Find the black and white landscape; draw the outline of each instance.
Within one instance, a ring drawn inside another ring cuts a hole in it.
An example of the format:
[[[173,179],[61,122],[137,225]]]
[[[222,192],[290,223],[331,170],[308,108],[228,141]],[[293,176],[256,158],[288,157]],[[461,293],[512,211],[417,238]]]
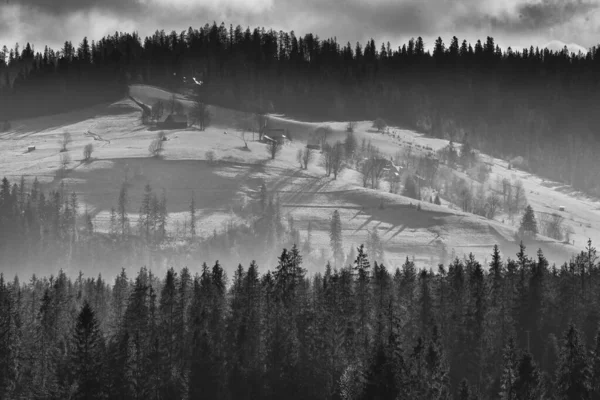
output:
[[[351,1],[342,12],[350,22],[362,9],[368,22],[379,12],[383,42],[363,37],[378,30],[328,26],[298,35],[279,4],[262,4],[276,29],[213,23],[178,31],[97,33],[99,26],[75,24],[58,48],[16,44],[0,51],[0,295],[0,399],[600,399],[600,259],[594,246],[600,242],[600,112],[600,50],[576,23],[586,20],[595,31],[596,4],[547,2],[515,5],[511,14],[484,2],[466,14],[452,5],[374,4],[370,12]],[[32,0],[0,6],[0,34],[56,44],[55,32],[46,38],[30,25],[34,15],[42,23],[71,20],[75,12],[96,12],[90,1],[68,6],[59,1],[54,12]],[[134,10],[109,2],[106,21],[127,26],[122,19]],[[470,15],[481,39],[473,38],[473,31],[449,29]],[[232,1],[233,13],[262,25],[257,16]],[[139,20],[173,24],[156,16],[166,6],[157,0],[156,10]],[[307,3],[307,21],[332,7]],[[396,15],[413,29],[392,27],[384,12]],[[5,15],[31,8],[16,27]],[[427,20],[448,38],[432,36]],[[182,0],[172,6],[177,10],[194,8]],[[500,47],[491,32],[515,47]],[[439,21],[426,13],[441,11]]]

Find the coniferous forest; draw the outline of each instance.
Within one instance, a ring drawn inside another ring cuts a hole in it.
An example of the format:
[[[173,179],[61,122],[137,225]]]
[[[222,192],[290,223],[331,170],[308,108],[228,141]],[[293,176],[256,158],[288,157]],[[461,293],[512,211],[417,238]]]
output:
[[[169,33],[161,31],[143,39],[135,33],[116,33],[96,41],[84,38],[80,44],[65,43],[62,49],[35,51],[31,44],[10,49],[4,46],[0,60],[0,118],[11,120],[117,99],[123,96],[129,83],[146,83],[175,89],[180,87],[184,77],[196,76],[204,82],[203,93],[207,103],[241,109],[271,111],[308,119],[371,120],[378,118],[462,143],[467,137],[470,144],[483,152],[507,159],[523,156],[525,160],[522,166],[547,178],[573,185],[576,189],[600,194],[599,168],[595,160],[599,149],[598,136],[599,116],[594,107],[600,100],[600,59],[598,46],[583,54],[569,54],[567,50],[553,52],[546,49],[500,49],[490,37],[472,44],[457,38],[438,39],[430,52],[420,37],[396,48],[371,40],[364,44],[338,43],[336,39],[323,39],[314,34],[298,37],[293,33],[212,23],[201,28]]]
[[[395,271],[369,259],[361,245],[354,261],[339,269],[326,265],[325,272],[307,276],[298,247],[280,252],[275,269],[261,273],[255,261],[245,260],[229,278],[220,263],[193,265],[158,276],[145,266],[131,277],[124,270],[115,277],[69,277],[62,271],[52,277],[32,277],[25,281],[0,275],[0,399],[477,399],[597,399],[600,395],[600,269],[594,248],[590,246],[570,263],[552,268],[541,252],[534,258],[526,257],[523,245],[516,257],[503,259],[495,246],[489,265],[482,265],[471,257],[438,267],[437,271],[421,270],[409,259]]]

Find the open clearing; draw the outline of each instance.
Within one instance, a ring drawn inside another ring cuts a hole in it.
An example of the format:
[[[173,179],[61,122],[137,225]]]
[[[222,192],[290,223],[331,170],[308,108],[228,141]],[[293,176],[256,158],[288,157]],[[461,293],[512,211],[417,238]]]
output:
[[[150,158],[147,148],[158,132],[141,125],[139,107],[129,99],[66,114],[13,122],[13,130],[0,135],[0,172],[14,182],[24,175],[29,181],[36,177],[48,188],[60,184],[55,177],[60,163],[60,141],[64,131],[71,133],[69,174],[64,180],[68,191],[75,191],[80,197],[81,203],[92,211],[97,231],[107,231],[110,207],[116,206],[121,183],[127,178],[129,188],[131,220],[135,221],[145,185],[149,183],[156,193],[166,190],[170,229],[174,231],[189,218],[189,203],[193,191],[198,211],[197,234],[204,236],[220,231],[227,222],[242,220],[234,211],[237,205],[250,200],[264,181],[270,191],[279,193],[284,215],[291,212],[304,240],[308,222],[313,221],[313,247],[329,249],[329,219],[334,209],[338,209],[342,217],[344,249],[364,243],[369,232],[376,228],[383,240],[387,266],[396,267],[408,256],[426,264],[437,263],[443,247],[459,256],[472,252],[482,262],[489,257],[493,244],[498,244],[505,257],[513,257],[518,250],[514,235],[516,227],[502,223],[502,215],[492,220],[424,202],[420,211],[409,205],[416,200],[378,190],[363,189],[359,172],[346,169],[336,180],[326,177],[320,163],[314,161],[307,170],[301,170],[296,161],[297,149],[304,147],[309,134],[319,125],[330,125],[339,139],[345,137],[346,122],[308,123],[271,116],[272,126],[290,129],[294,141],[285,146],[275,160],[270,160],[265,144],[252,140],[252,133],[246,134],[249,150],[243,148],[244,142],[233,127],[239,112],[211,106],[211,125],[203,132],[194,128],[166,131],[165,150],[162,159]],[[561,263],[583,248],[589,236],[595,243],[600,241],[600,203],[544,182],[535,176],[514,169],[508,170],[505,161],[492,159],[491,182],[498,176],[522,180],[529,202],[536,211],[555,212],[564,205],[565,224],[572,226],[575,247],[542,237],[534,243],[527,244],[530,256],[540,247],[552,262]],[[374,132],[369,121],[356,123],[355,133],[360,144],[363,136],[391,156],[409,142],[437,150],[446,145],[448,141],[429,138],[412,131],[391,128],[397,137]],[[131,95],[149,106],[158,98],[168,102],[172,94],[150,86],[133,85],[130,89]],[[93,143],[92,163],[82,163],[83,146]],[[211,164],[205,159],[208,150],[214,151],[217,161]],[[192,103],[179,96],[188,109]],[[29,145],[37,147],[33,152],[26,152]]]

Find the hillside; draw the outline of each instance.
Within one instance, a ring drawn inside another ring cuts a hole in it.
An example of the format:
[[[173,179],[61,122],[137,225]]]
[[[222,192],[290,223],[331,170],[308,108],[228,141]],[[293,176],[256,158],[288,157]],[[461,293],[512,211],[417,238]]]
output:
[[[270,160],[265,144],[252,140],[252,134],[247,132],[248,150],[244,149],[241,134],[233,128],[241,113],[211,105],[211,124],[203,133],[194,128],[168,131],[162,159],[150,158],[147,148],[158,132],[141,125],[139,108],[129,98],[115,103],[71,113],[15,122],[12,130],[2,135],[0,168],[9,179],[16,180],[22,175],[31,180],[35,176],[49,188],[58,187],[56,172],[60,162],[59,143],[64,131],[71,134],[69,173],[64,182],[68,191],[75,191],[94,216],[97,231],[108,231],[109,209],[116,205],[121,183],[127,178],[129,187],[131,221],[135,221],[145,185],[149,183],[156,192],[165,190],[168,198],[169,228],[171,232],[182,231],[189,218],[189,203],[193,192],[197,209],[197,234],[203,238],[222,231],[227,224],[244,222],[245,217],[234,210],[252,201],[263,181],[271,193],[280,197],[284,215],[291,214],[303,240],[311,220],[313,248],[329,250],[329,219],[334,209],[338,209],[342,218],[344,250],[366,242],[368,233],[376,228],[384,244],[386,264],[396,267],[408,256],[434,266],[445,256],[471,254],[483,260],[489,257],[493,245],[498,244],[505,257],[513,257],[518,250],[514,226],[503,224],[501,216],[493,220],[458,211],[450,204],[436,205],[421,201],[422,210],[417,210],[415,200],[399,195],[363,188],[360,173],[346,168],[336,180],[325,176],[323,167],[315,160],[306,171],[299,168],[295,157],[298,149],[304,147],[306,138],[316,127],[326,124],[333,128],[332,140],[344,137],[345,122],[305,123],[271,115],[272,126],[289,129],[294,141],[285,146],[275,160]],[[535,210],[556,210],[559,205],[566,206],[566,223],[572,225],[576,247],[541,237],[536,242],[526,243],[532,256],[539,246],[552,262],[566,262],[575,251],[583,248],[588,237],[600,241],[598,204],[551,187],[535,177],[516,170],[507,170],[504,161],[493,160],[492,176],[517,176],[522,180],[531,204]],[[359,142],[366,137],[390,156],[409,143],[438,149],[447,143],[442,140],[426,138],[416,132],[391,128],[395,136],[378,133],[371,129],[371,122],[357,123],[355,133]],[[171,94],[161,89],[133,84],[129,94],[148,105],[159,99],[169,101]],[[90,142],[95,146],[92,163],[81,162],[83,147]],[[205,160],[208,150],[214,151],[216,158],[214,165]],[[179,96],[186,109],[193,103]],[[26,152],[29,145],[37,146],[34,152]]]

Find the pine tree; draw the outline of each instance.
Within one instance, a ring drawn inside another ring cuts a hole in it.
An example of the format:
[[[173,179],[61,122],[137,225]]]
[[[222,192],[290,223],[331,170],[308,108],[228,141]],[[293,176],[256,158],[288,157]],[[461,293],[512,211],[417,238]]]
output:
[[[536,400],[542,398],[543,393],[542,388],[542,379],[541,374],[531,354],[527,352],[524,352],[519,359],[517,369],[517,375],[513,385],[515,393],[516,399],[531,400]]]
[[[515,382],[517,378],[518,370],[517,358],[514,340],[511,336],[508,341],[504,349],[503,358],[503,368],[501,382],[501,387],[500,398],[503,400],[516,400]]]
[[[600,328],[595,335],[595,344],[594,349],[591,354],[591,363],[592,375],[591,386],[592,394],[591,398],[594,400],[600,399]]]
[[[334,263],[336,267],[341,265],[343,260],[342,233],[341,219],[338,210],[335,210],[333,213],[330,224],[330,243],[334,259]]]
[[[535,236],[538,232],[537,224],[533,209],[530,205],[527,205],[523,216],[521,222],[519,230],[521,234],[525,234]]]
[[[370,275],[370,264],[363,245],[358,248],[358,253],[353,268],[356,274],[355,286],[356,310],[355,322],[357,325],[356,339],[359,350],[359,354],[364,360],[368,353],[370,345],[371,306]]]
[[[436,324],[434,324],[432,330],[431,339],[428,345],[424,356],[427,374],[427,398],[434,399],[449,399],[450,395],[449,381],[447,360],[444,352],[440,333]]]
[[[561,399],[590,399],[592,373],[584,344],[580,338],[580,334],[573,324],[571,324],[565,334],[561,348],[560,356],[556,379],[556,388]]]
[[[102,391],[102,383],[100,379],[102,367],[101,363],[103,356],[101,352],[102,346],[102,337],[95,314],[86,300],[79,314],[74,328],[73,339],[73,354],[72,365],[74,377],[76,384],[76,390],[74,398],[79,399],[100,399],[104,398]]]

